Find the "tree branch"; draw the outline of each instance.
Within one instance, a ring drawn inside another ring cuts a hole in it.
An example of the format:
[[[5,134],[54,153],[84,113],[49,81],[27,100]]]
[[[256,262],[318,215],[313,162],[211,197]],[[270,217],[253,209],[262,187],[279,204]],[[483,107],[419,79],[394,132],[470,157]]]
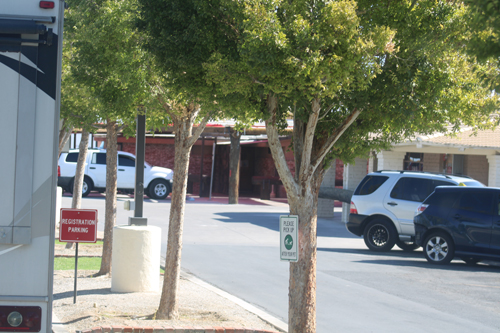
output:
[[[278,106],[278,98],[273,94],[269,94],[266,103],[269,114],[269,118],[265,121],[269,147],[271,151],[278,173],[282,182],[290,196],[298,196],[299,192],[297,183],[295,182],[292,174],[288,167],[278,134],[278,130],[276,126],[276,114]]]
[[[314,170],[310,169],[312,149],[313,144],[314,140],[316,127],[319,119],[319,115],[321,108],[320,100],[316,97],[312,102],[311,108],[311,112],[307,123],[303,143],[302,158],[299,179],[299,181],[307,181]]]
[[[189,139],[189,144],[192,145],[196,142],[206,127],[206,126],[212,115],[212,112],[208,112],[199,124],[197,128],[195,129],[193,133]]]
[[[296,105],[294,105],[294,117],[293,140],[294,149],[295,171],[295,180],[298,181],[298,176],[300,172],[302,157],[302,153],[304,144],[303,140],[304,130],[304,125],[303,121],[299,119],[296,115]]]
[[[326,141],[320,149],[318,155],[312,160],[311,164],[313,171],[317,169],[319,165],[323,160],[326,155],[333,147],[336,142],[343,134],[352,124],[357,118],[361,112],[359,109],[355,108],[347,117],[342,123],[332,134]]]

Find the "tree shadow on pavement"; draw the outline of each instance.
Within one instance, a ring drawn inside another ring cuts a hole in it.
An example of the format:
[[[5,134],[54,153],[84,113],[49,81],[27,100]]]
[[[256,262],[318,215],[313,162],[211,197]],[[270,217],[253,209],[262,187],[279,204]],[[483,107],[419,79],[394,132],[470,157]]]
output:
[[[215,220],[226,223],[247,223],[266,228],[275,231],[279,231],[279,217],[287,214],[281,213],[245,212],[226,212],[214,214],[219,217]],[[317,227],[317,237],[329,237],[352,238],[359,238],[349,232],[345,227],[345,223],[339,222],[332,219],[318,218]]]
[[[89,295],[103,295],[116,294],[118,293],[111,292],[111,288],[103,288],[99,289],[91,289],[81,290],[77,289],[77,298],[78,296]],[[67,298],[73,298],[74,296],[74,291],[72,290],[73,291],[69,291],[58,293],[53,294],[54,301],[55,300],[57,300]]]

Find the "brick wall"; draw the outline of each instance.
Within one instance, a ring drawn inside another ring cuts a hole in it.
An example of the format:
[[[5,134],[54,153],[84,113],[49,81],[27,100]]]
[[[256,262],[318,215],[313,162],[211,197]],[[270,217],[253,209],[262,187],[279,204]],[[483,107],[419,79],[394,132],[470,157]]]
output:
[[[484,155],[465,155],[464,162],[464,174],[477,180],[481,182],[486,185],[488,185],[488,177],[489,165],[487,157]]]
[[[442,154],[441,154],[424,153],[423,158],[423,171],[430,172],[442,172],[441,168],[441,164]]]
[[[161,144],[146,144],[145,155],[145,159],[150,165],[164,167],[172,169],[174,168],[174,158],[175,150],[173,145]],[[122,151],[128,152],[134,154],[135,154],[135,143],[122,143]]]
[[[335,176],[336,186],[342,186],[343,184],[344,165],[343,161],[336,159],[335,164]]]

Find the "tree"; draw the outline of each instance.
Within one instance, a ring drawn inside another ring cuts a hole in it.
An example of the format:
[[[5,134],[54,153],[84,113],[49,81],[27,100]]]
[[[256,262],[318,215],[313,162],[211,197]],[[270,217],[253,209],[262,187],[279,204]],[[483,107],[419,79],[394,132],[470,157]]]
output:
[[[81,208],[82,188],[84,177],[84,171],[86,158],[88,147],[88,135],[95,130],[94,124],[98,121],[97,101],[90,95],[89,90],[86,86],[75,82],[74,78],[71,73],[73,53],[74,51],[71,30],[70,28],[63,41],[63,52],[61,92],[61,118],[62,122],[59,134],[59,155],[60,155],[74,128],[82,128],[82,139],[80,143],[79,156],[77,162],[75,176],[72,191],[73,196],[72,203],[72,208],[77,209]],[[65,248],[72,248],[74,243],[68,242]],[[72,20],[66,20],[66,26]]]
[[[200,61],[192,61],[188,58],[177,58],[178,62],[171,62],[172,57],[182,54],[176,47],[191,49],[195,48],[194,54],[202,58],[211,55],[209,51],[191,44],[178,41],[173,48],[167,32],[162,29],[166,26],[170,29],[176,30],[175,25],[165,25],[164,19],[169,19],[171,15],[180,15],[179,21],[190,20],[181,9],[185,6],[182,1],[178,1],[171,7],[167,7],[160,1],[139,1],[139,14],[138,27],[145,35],[145,42],[146,48],[153,57],[153,65],[149,67],[156,76],[153,86],[156,87],[157,96],[163,108],[173,123],[175,134],[175,154],[174,179],[171,208],[169,220],[169,230],[164,281],[160,303],[156,318],[161,319],[178,317],[178,306],[177,295],[180,272],[182,245],[182,236],[189,161],[189,154],[193,145],[203,131],[209,119],[216,119],[224,115],[231,119],[233,115],[238,119],[238,113],[243,114],[241,124],[247,124],[244,120],[254,109],[249,104],[241,103],[237,94],[227,94],[223,100],[218,98],[213,86],[207,83],[201,74],[204,70]],[[196,35],[198,30],[203,28],[201,23],[197,21],[191,32]],[[234,46],[229,42],[225,47],[229,50]],[[200,35],[195,37],[203,39],[204,36]],[[198,123],[197,128],[193,127],[194,123]],[[163,7],[159,11],[157,5]],[[222,37],[226,32],[221,32]]]
[[[210,112],[204,114],[204,118],[200,120],[199,117],[202,112],[200,105],[192,102],[188,102],[180,103],[171,99],[167,100],[169,95],[165,93],[157,95],[172,122],[175,135],[174,146],[175,144],[175,152],[173,185],[169,223],[166,258],[165,265],[165,273],[159,307],[156,314],[156,319],[167,319],[178,318],[178,299],[177,295],[179,283],[181,262],[182,243],[185,203],[187,191],[187,183],[190,153],[193,146],[203,131],[211,115]],[[198,122],[198,126],[194,128],[195,122]]]
[[[146,87],[144,77],[144,71],[142,59],[143,53],[139,45],[139,37],[135,32],[132,21],[135,17],[135,3],[131,1],[111,0],[73,0],[68,2],[68,31],[72,36],[74,51],[72,59],[72,74],[75,81],[86,86],[99,103],[99,117],[106,122],[107,136],[107,158],[105,227],[103,245],[103,252],[100,270],[97,275],[110,274],[111,265],[113,228],[116,220],[116,182],[117,136],[120,131],[128,125],[134,124],[136,113],[136,107],[144,97]],[[132,135],[134,126],[130,126],[128,134]]]
[[[140,9],[156,13],[145,18],[154,40],[152,49],[177,86],[186,89],[210,89],[216,101],[222,103],[237,96],[243,111],[251,105],[261,111],[260,117],[265,121],[269,144],[278,172],[287,192],[291,213],[299,216],[299,261],[290,264],[289,303],[289,332],[315,332],[316,246],[316,216],[318,193],[324,174],[334,157],[350,162],[372,150],[380,150],[418,133],[425,134],[459,128],[463,124],[479,127],[490,126],[488,116],[498,105],[481,79],[482,75],[491,74],[491,68],[476,63],[464,53],[466,17],[463,4],[449,1],[327,1],[262,1],[142,0]],[[294,117],[293,146],[295,168],[288,168],[279,138],[280,131],[286,127],[287,117]]]
[[[229,181],[229,187],[228,204],[238,204],[239,194],[239,179],[240,159],[241,145],[240,147],[241,132],[236,129],[232,128],[230,130],[230,151],[229,166],[230,170]]]

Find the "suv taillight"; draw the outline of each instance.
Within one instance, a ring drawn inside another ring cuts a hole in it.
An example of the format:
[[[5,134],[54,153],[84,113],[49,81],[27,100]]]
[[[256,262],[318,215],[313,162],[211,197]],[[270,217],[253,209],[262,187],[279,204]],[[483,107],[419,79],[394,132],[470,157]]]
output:
[[[58,164],[58,177],[62,176],[61,175],[60,167]]]
[[[420,214],[425,211],[425,210],[428,206],[428,204],[423,204],[419,205],[415,212],[415,216],[419,215]]]
[[[357,209],[355,205],[351,200],[350,209],[350,214],[358,214],[358,213]]]

